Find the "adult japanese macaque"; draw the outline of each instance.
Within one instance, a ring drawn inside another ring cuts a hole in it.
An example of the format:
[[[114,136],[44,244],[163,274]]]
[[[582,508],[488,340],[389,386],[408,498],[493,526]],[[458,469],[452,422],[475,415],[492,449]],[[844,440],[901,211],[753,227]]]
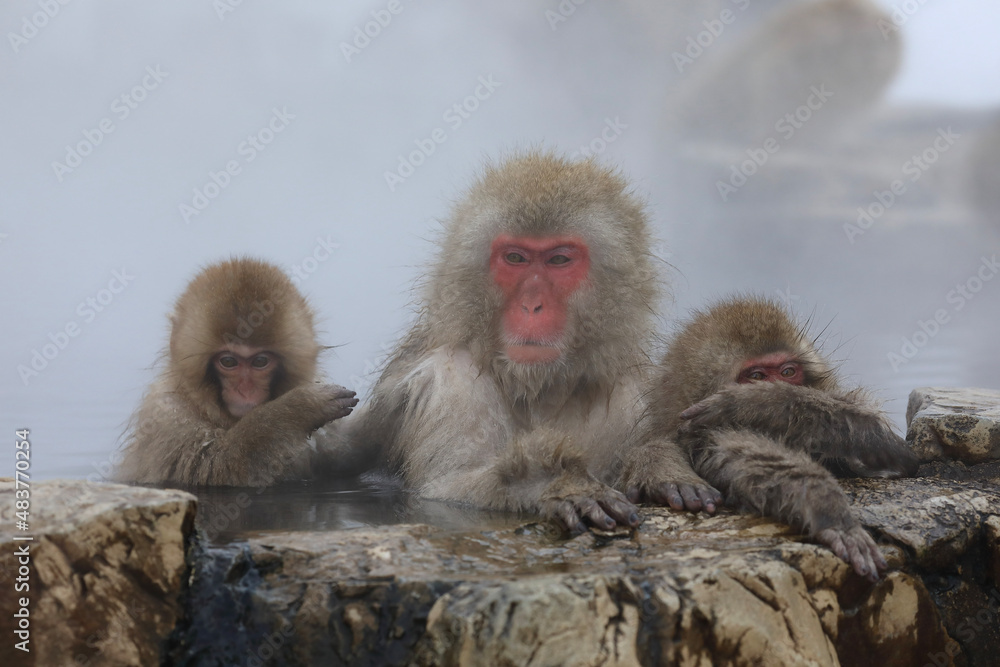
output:
[[[172,327],[165,367],[132,417],[117,478],[122,481],[158,484],[264,486],[280,481],[310,477],[321,461],[307,437],[326,422],[348,415],[357,401],[353,392],[338,386],[316,382],[318,346],[310,307],[285,274],[274,265],[251,259],[235,259],[210,266],[195,277],[177,302],[171,318]]]
[[[802,328],[779,305],[764,299],[737,296],[697,314],[673,339],[663,362],[660,379],[651,397],[656,407],[655,431],[675,435],[690,454],[696,471],[722,491],[727,503],[780,519],[802,530],[852,565],[857,573],[875,580],[888,565],[873,540],[851,513],[848,500],[830,470],[846,475],[895,477],[916,474],[917,459],[863,390],[841,390],[834,370]]]
[[[660,280],[652,265],[644,209],[619,175],[590,161],[572,162],[546,153],[528,153],[488,167],[447,220],[437,262],[427,278],[419,320],[390,358],[367,403],[353,419],[363,446],[381,447],[388,468],[424,497],[496,509],[542,514],[576,534],[589,525],[604,529],[640,523],[635,501],[651,501],[681,509],[714,511],[721,496],[694,473],[682,452],[669,437],[641,440],[635,425],[646,407],[642,383],[649,377],[646,347],[651,338]]]

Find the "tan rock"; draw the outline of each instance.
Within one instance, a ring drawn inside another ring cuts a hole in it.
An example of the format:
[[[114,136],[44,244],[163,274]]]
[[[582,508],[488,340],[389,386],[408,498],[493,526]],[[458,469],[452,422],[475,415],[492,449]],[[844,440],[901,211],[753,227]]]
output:
[[[957,389],[925,387],[913,390],[910,395],[907,410],[907,440],[921,459],[927,461],[944,458],[960,460],[967,463],[979,463],[1000,458],[1000,391],[983,389]]]
[[[30,598],[30,651],[37,665],[138,665],[159,664],[165,641],[182,614],[180,596],[186,573],[186,540],[193,527],[196,499],[188,493],[76,481],[58,480],[33,483],[30,488],[29,530],[15,532],[15,488],[12,482],[0,482],[0,572],[15,573],[21,565],[13,553],[27,546],[30,554],[30,590],[16,595]],[[6,590],[0,599],[0,664],[22,664],[23,653],[13,648],[15,606],[20,602]],[[14,541],[23,536],[32,536],[32,541]]]

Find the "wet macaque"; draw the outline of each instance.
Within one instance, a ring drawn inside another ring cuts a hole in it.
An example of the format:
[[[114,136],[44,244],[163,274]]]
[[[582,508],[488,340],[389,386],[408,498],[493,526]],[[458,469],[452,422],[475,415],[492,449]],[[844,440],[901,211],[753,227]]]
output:
[[[577,534],[589,525],[604,529],[640,523],[635,501],[651,501],[681,509],[714,511],[720,495],[693,472],[684,454],[668,436],[640,440],[635,425],[646,409],[644,388],[649,376],[647,353],[659,296],[659,277],[652,264],[644,208],[619,175],[590,161],[571,162],[549,154],[530,153],[487,167],[447,221],[437,262],[427,277],[420,318],[391,357],[373,391],[372,399],[354,416],[356,433],[365,447],[380,448],[387,468],[424,497],[496,509],[541,514]]]
[[[349,414],[357,401],[353,392],[336,385],[317,383],[317,359],[319,351],[310,307],[285,274],[275,266],[253,259],[234,259],[208,267],[194,278],[177,302],[171,318],[171,334],[163,371],[149,390],[129,425],[123,459],[115,476],[122,481],[156,484],[266,486],[279,481],[311,477],[322,465],[321,455],[308,440],[311,433],[326,423]]]
[[[847,391],[840,388],[835,372],[802,328],[778,304],[762,299],[737,296],[696,315],[671,341],[652,400],[656,406],[655,431],[676,435],[690,455],[696,471],[721,490],[727,502],[786,522],[803,530],[852,565],[857,573],[875,580],[887,565],[875,542],[851,514],[848,500],[830,470],[842,475],[896,477],[916,474],[917,459],[884,415],[862,389]]]

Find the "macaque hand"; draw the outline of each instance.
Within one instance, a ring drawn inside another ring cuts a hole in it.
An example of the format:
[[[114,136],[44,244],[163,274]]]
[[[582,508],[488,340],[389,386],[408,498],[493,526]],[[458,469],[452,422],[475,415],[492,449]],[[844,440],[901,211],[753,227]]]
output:
[[[679,432],[686,433],[696,430],[738,426],[740,407],[748,407],[748,399],[753,396],[745,385],[725,388],[684,410],[680,415],[681,421],[678,428]]]
[[[714,514],[718,506],[722,504],[722,495],[718,490],[699,479],[686,482],[670,482],[644,483],[629,485],[626,490],[626,496],[634,503],[646,502],[669,507],[679,511],[685,510],[693,512],[704,511],[708,514]]]
[[[910,477],[917,475],[920,462],[916,455],[904,439],[891,430],[890,426],[886,424],[867,433],[860,433],[850,450],[843,452],[853,454],[861,465],[861,469],[851,466],[857,474],[868,477],[878,476],[891,478]]]
[[[858,526],[847,529],[828,528],[819,532],[816,536],[817,541],[827,546],[839,557],[852,566],[857,574],[867,578],[873,582],[878,581],[880,572],[884,572],[888,567],[887,562],[873,539],[863,527]]]
[[[610,530],[619,525],[636,528],[640,522],[638,508],[627,499],[625,495],[602,483],[585,472],[567,471],[549,485],[544,492],[540,500],[540,513],[558,524],[572,535],[581,534],[587,530],[587,523],[601,530]]]
[[[318,392],[323,401],[323,406],[325,417],[324,423],[344,417],[350,414],[359,401],[356,397],[356,392],[335,384],[324,384],[318,386]]]
[[[334,384],[314,384],[298,386],[277,399],[273,403],[283,401],[289,405],[294,406],[295,414],[306,414],[310,416],[309,423],[305,425],[310,432],[329,422],[343,417],[351,413],[354,407],[358,402],[355,392]]]

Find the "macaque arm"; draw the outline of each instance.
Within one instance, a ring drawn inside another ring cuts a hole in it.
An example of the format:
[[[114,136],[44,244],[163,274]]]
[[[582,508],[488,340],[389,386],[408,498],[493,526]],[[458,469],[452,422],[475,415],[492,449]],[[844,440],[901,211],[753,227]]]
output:
[[[887,563],[870,536],[851,514],[848,500],[831,473],[802,452],[792,451],[768,437],[751,432],[722,429],[687,433],[682,435],[690,449],[696,469],[708,480],[720,488],[729,502],[763,515],[773,517],[802,530],[834,551],[838,557],[849,563],[859,575],[877,580],[879,572],[887,569]]]
[[[722,502],[722,494],[711,486],[692,469],[687,457],[678,444],[669,438],[653,436],[629,448],[623,456],[623,468],[616,487],[625,491],[627,497],[634,502],[649,502],[669,506],[675,510],[704,511],[712,515]]]
[[[189,485],[263,486],[299,475],[308,476],[312,450],[307,441],[308,434],[329,419],[349,413],[356,400],[351,392],[335,385],[308,384],[298,387],[275,399],[256,407],[228,429],[217,428],[194,412],[193,408],[162,386],[155,386],[146,397],[138,413],[119,473],[119,479],[142,483],[171,483]]]
[[[915,474],[918,461],[903,439],[894,432],[891,424],[882,412],[873,407],[861,390],[845,393],[831,392],[779,382],[768,382],[729,386],[682,412],[681,431],[726,428],[747,429],[781,441],[787,446],[807,453],[820,460],[842,459],[855,474],[865,476],[906,476]]]
[[[341,419],[327,423],[310,436],[316,445],[316,466],[315,475],[320,478],[353,476],[374,468],[382,452],[382,448],[379,443],[362,437],[358,434],[358,425],[366,420],[366,415],[373,407],[371,402],[367,402],[351,414]]]
[[[325,385],[313,383],[299,386],[274,399],[256,407],[213,442],[190,474],[202,484],[244,486],[268,486],[279,480],[311,476],[311,465],[314,461],[313,450],[307,439],[312,432],[327,422],[348,415],[357,402],[353,392],[336,385]]]

